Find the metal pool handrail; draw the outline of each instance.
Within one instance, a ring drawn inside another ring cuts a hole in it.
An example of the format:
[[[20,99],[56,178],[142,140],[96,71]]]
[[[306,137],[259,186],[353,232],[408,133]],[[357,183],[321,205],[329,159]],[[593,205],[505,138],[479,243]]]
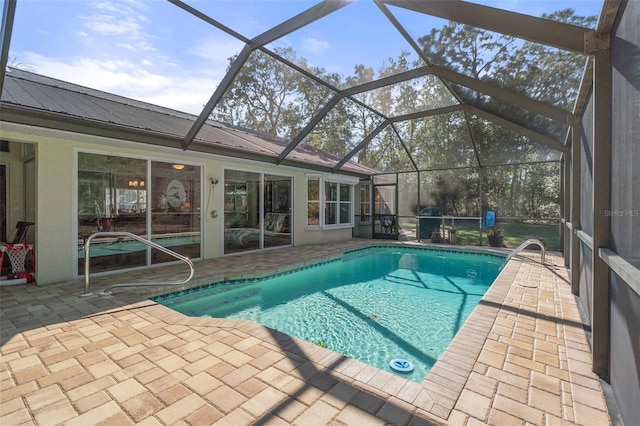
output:
[[[93,239],[97,237],[128,237],[143,243],[150,247],[154,248],[172,256],[184,262],[189,266],[190,270],[189,276],[185,279],[180,281],[161,281],[147,282],[129,283],[113,284],[104,289],[100,294],[105,295],[111,294],[110,289],[117,287],[157,286],[181,285],[190,281],[194,274],[194,265],[190,259],[167,248],[132,233],[131,232],[98,232],[91,235],[84,242],[85,259],[84,270],[84,293],[80,296],[88,296],[94,294],[89,292],[90,270],[90,245]]]
[[[541,263],[545,263],[545,249],[544,245],[541,240],[535,239],[527,239],[511,252],[510,252],[502,266],[501,265],[500,270],[506,265],[511,258],[530,245],[538,245],[541,249]]]

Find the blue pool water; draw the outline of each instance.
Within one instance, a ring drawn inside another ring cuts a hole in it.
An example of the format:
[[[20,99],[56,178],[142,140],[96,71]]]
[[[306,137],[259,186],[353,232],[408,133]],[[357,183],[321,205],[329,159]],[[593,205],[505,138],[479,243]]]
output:
[[[493,255],[440,250],[388,247],[364,249],[346,253],[342,259],[264,279],[227,282],[156,298],[157,302],[187,315],[248,319],[316,344],[384,370],[393,371],[389,365],[391,360],[401,358],[413,363],[414,371],[403,376],[420,383],[497,276],[505,257]]]

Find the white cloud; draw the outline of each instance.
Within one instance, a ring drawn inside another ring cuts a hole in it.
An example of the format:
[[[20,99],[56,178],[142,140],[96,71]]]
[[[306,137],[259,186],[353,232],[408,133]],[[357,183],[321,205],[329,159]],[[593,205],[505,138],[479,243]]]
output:
[[[234,39],[226,40],[218,40],[206,39],[194,44],[194,45],[187,50],[188,53],[194,56],[201,58],[218,65],[223,66],[223,70],[225,70],[228,63],[228,59],[239,53],[244,48],[244,43]]]
[[[137,34],[141,28],[137,22],[129,20],[130,21],[118,21],[116,17],[104,15],[99,16],[95,15],[91,17],[86,17],[83,26],[91,32],[103,35],[123,35],[127,34],[130,35]]]
[[[328,50],[330,47],[330,43],[316,38],[309,37],[302,40],[302,46],[303,50],[311,53],[316,55],[321,54]]]
[[[91,58],[83,58],[63,62],[55,58],[50,58],[34,53],[27,52],[20,56],[25,58],[25,62],[34,72],[80,85],[195,114],[199,114],[219,83],[219,79],[199,77],[195,73],[190,76],[182,75],[183,71],[177,70],[176,75],[164,73],[159,69],[150,71],[144,66],[125,60],[118,60],[102,61]]]
[[[92,40],[98,37],[109,37],[122,38],[127,41],[119,41],[119,44],[127,44],[140,49],[147,49],[151,47],[147,40],[151,37],[144,29],[144,24],[150,21],[143,13],[137,11],[146,9],[146,5],[133,2],[128,3],[121,1],[101,1],[88,4],[90,12],[78,16],[85,31]]]

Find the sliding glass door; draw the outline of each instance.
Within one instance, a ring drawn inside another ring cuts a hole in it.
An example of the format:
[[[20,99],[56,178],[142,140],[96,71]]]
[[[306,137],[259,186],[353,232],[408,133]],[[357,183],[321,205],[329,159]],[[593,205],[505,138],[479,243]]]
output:
[[[226,170],[224,188],[224,254],[260,249],[261,245],[260,237],[261,231],[260,200],[260,189],[261,175],[257,173],[231,170]]]
[[[234,170],[226,170],[224,188],[224,253],[227,254],[288,245],[292,245],[291,225],[292,178],[289,177]]]
[[[265,213],[263,225],[264,235],[264,248],[291,245],[291,193],[292,185],[291,178],[287,177],[264,174],[264,209]]]
[[[201,257],[201,167],[110,155],[89,153],[78,153],[77,198],[78,272],[84,271],[84,240],[95,232],[113,232],[126,231],[143,237],[192,259]],[[91,273],[139,267],[153,264],[176,261],[171,256],[126,237],[112,236],[94,240],[90,247]]]

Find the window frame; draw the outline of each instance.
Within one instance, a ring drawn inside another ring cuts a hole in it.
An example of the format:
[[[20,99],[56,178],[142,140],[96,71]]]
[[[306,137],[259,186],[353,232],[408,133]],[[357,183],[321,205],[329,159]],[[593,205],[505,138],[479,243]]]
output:
[[[307,215],[306,229],[311,230],[327,230],[353,228],[355,223],[354,204],[355,186],[358,182],[353,182],[352,179],[336,177],[332,176],[328,177],[320,174],[307,174]],[[319,219],[319,224],[309,224],[309,205],[318,203]],[[311,181],[319,183],[319,200],[313,200],[309,199],[309,185]],[[335,200],[327,200],[327,185],[335,185]],[[335,223],[327,223],[327,210],[329,206],[333,206],[333,216],[335,219]],[[348,222],[341,222],[341,211],[345,205],[348,211]],[[348,200],[342,200],[341,193],[344,185],[348,187]]]
[[[372,192],[373,184],[368,182],[360,183],[359,187],[360,191],[360,198],[359,202],[360,206],[360,224],[365,225],[371,224],[372,212]],[[363,215],[366,219],[362,220]]]
[[[161,214],[158,210],[157,201],[153,196],[154,186],[157,186],[155,180],[162,178],[166,180],[173,179],[188,179],[190,176],[179,176],[169,177],[158,175],[154,170],[154,163],[161,163],[165,165],[174,164],[176,160],[147,155],[126,155],[122,153],[91,149],[73,148],[73,180],[72,219],[75,225],[72,235],[72,243],[74,247],[78,247],[78,242],[83,239],[79,224],[80,216],[80,205],[79,192],[81,177],[80,172],[98,172],[93,170],[81,170],[80,163],[82,155],[92,155],[137,160],[144,164],[144,169],[132,174],[146,182],[141,186],[139,186],[141,194],[144,190],[143,200],[136,208],[144,207],[144,211],[139,212],[139,217],[144,219],[144,231],[140,236],[154,242],[158,235],[154,228],[156,215]],[[194,261],[204,258],[204,218],[200,211],[203,205],[204,181],[205,164],[180,161],[180,163],[197,169],[197,197],[193,199],[193,192],[190,199],[187,192],[185,196],[191,211],[177,211],[172,214],[177,217],[193,217],[199,242],[193,244],[198,246],[198,255],[191,257]],[[157,261],[152,256],[151,248],[147,245],[144,263],[92,273],[96,276],[108,275],[136,269],[145,269],[161,265],[168,265],[181,262],[176,259]],[[112,216],[111,209],[116,209],[120,206],[119,199],[117,203],[110,202],[98,214],[106,218],[117,217],[126,212],[116,212],[116,216]],[[84,274],[83,269],[78,266],[79,260],[78,250],[74,249],[73,264],[73,274],[76,279],[82,278]],[[119,187],[115,185],[113,191],[117,194],[121,189],[130,190],[130,188]],[[168,232],[168,234],[179,234],[179,232]],[[114,174],[118,171],[109,171]],[[161,186],[155,190],[161,190]]]

